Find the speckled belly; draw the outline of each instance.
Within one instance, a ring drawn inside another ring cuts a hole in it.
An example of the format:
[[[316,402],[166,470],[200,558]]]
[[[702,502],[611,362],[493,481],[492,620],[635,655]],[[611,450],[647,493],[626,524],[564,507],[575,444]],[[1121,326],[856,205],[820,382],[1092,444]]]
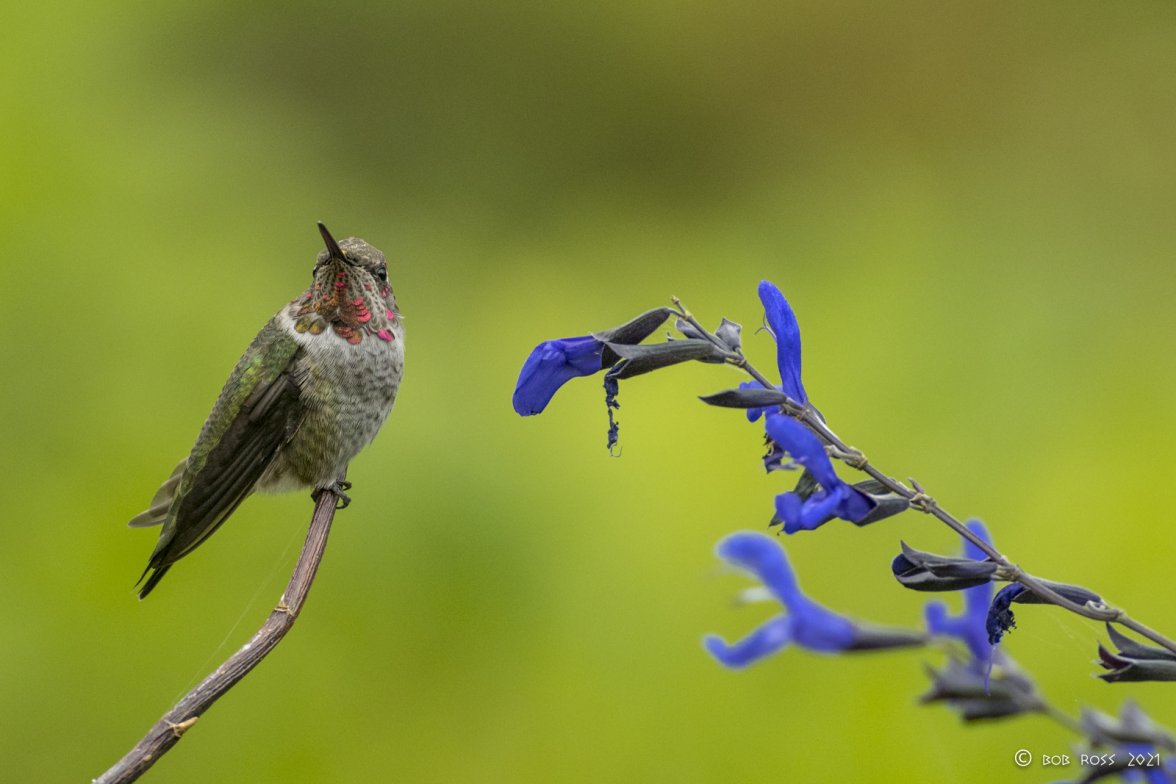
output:
[[[366,340],[354,345],[328,331],[318,335],[297,335],[304,351],[295,361],[296,375],[302,378],[300,398],[306,410],[301,423],[290,439],[279,451],[273,463],[255,488],[263,492],[280,492],[310,487],[326,487],[342,477],[351,459],[373,440],[392,408],[402,376],[404,358],[403,329],[396,329],[394,341]]]

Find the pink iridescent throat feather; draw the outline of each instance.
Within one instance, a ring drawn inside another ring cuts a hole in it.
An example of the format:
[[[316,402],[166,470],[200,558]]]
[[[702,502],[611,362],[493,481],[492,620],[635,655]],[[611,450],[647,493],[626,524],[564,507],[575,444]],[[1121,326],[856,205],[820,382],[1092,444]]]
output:
[[[391,302],[391,289],[386,283],[378,287],[368,271],[339,261],[316,276],[315,284],[293,303],[299,306],[294,313],[295,321],[294,328],[298,333],[321,334],[329,327],[334,333],[351,344],[360,344],[364,337],[370,335],[387,342],[393,342],[396,336],[391,328],[397,317]]]

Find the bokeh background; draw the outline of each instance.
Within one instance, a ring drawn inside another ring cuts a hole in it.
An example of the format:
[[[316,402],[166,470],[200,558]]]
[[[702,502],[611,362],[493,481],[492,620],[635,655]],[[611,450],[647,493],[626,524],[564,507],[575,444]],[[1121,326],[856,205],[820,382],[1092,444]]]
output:
[[[726,315],[753,329],[761,317],[754,285],[765,276],[785,289],[803,324],[807,389],[835,429],[893,475],[918,477],[949,510],[985,519],[1001,548],[1041,575],[1089,585],[1156,627],[1176,632],[1170,577],[1176,254],[1176,8],[1167,3],[640,2],[134,3],[10,4],[0,31],[0,276],[7,318],[0,344],[0,473],[6,480],[0,583],[0,779],[36,782],[89,780],[110,765],[183,693],[247,639],[281,594],[311,509],[306,496],[256,497],[142,604],[131,593],[156,534],[124,528],[188,449],[236,358],[268,316],[307,285],[322,218],[338,236],[361,235],[387,252],[408,328],[407,381],[384,433],[352,466],[355,504],[338,518],[318,582],[295,632],[148,774],[172,782],[863,781],[1050,781],[1076,771],[1014,768],[1013,752],[1066,753],[1076,738],[1044,718],[964,728],[946,708],[916,705],[936,651],[828,658],[792,649],[741,673],[720,669],[699,647],[706,631],[738,638],[774,611],[731,604],[748,581],[719,569],[711,547],[731,530],[763,528],[788,477],[763,475],[760,428],[694,399],[740,380],[731,369],[690,365],[622,386],[622,458],[609,458],[599,380],[570,384],[541,418],[518,419],[509,399],[521,360],[538,340],[609,327],[678,294],[709,324]],[[887,569],[900,540],[945,553],[958,547],[950,533],[914,513],[863,530],[841,523],[785,541],[805,588],[827,606],[878,622],[917,626],[924,597],[898,589]],[[1160,722],[1176,724],[1176,693],[1160,686],[1107,685],[1090,677],[1099,628],[1058,612],[1027,607],[1007,646],[1062,711],[1113,710],[1134,697]],[[747,336],[748,355],[771,368],[770,338]]]

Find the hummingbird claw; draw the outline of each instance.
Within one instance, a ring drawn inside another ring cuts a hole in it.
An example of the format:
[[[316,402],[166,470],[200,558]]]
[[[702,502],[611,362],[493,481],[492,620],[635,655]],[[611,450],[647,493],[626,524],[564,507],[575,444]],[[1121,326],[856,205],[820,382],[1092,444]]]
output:
[[[352,501],[345,491],[351,489],[352,484],[345,480],[337,480],[329,486],[315,490],[312,494],[312,499],[316,501],[324,490],[329,491],[338,496],[338,500],[336,509],[341,510],[347,508]]]

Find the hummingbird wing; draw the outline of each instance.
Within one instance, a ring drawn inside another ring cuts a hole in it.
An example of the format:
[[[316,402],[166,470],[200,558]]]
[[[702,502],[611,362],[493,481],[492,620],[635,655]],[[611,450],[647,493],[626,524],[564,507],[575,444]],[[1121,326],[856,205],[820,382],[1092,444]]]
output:
[[[294,434],[302,420],[301,390],[306,373],[303,363],[297,361],[301,351],[294,339],[273,320],[258,335],[232,372],[190,455],[156,493],[149,509],[130,520],[133,527],[163,523],[163,530],[143,576],[147,578],[138,596],[146,597],[174,562],[185,556],[211,535],[252,491],[282,445]]]

